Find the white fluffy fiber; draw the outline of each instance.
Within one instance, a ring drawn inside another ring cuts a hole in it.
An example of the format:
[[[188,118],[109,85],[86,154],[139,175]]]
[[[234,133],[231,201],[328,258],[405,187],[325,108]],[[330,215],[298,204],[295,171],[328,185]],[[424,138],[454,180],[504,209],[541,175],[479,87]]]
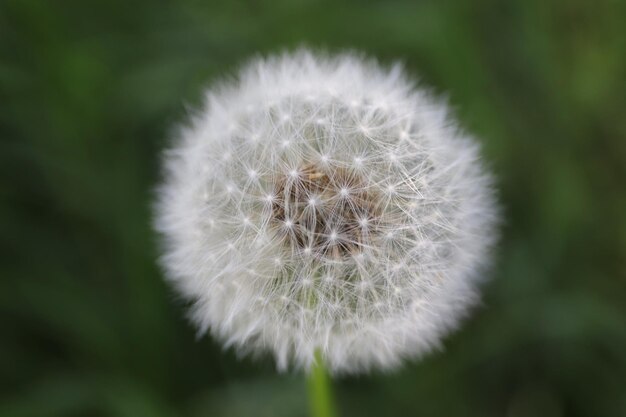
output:
[[[477,300],[476,284],[480,282],[494,237],[495,207],[490,178],[480,165],[477,143],[460,130],[445,105],[411,83],[398,65],[388,68],[354,54],[327,56],[302,50],[249,62],[234,79],[207,92],[205,104],[165,154],[165,174],[156,205],[156,226],[164,241],[163,263],[170,281],[185,298],[193,302],[192,318],[202,332],[209,330],[219,339],[245,353],[272,352],[280,369],[311,367],[318,349],[332,373],[359,373],[373,368],[392,369],[406,358],[419,356],[433,349]],[[324,176],[328,189],[308,184]]]

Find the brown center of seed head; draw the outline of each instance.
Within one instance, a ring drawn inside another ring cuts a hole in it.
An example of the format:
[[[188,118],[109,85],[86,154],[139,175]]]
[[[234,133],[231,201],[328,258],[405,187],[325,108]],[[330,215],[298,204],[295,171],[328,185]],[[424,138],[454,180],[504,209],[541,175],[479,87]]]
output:
[[[275,198],[272,205],[272,222],[278,233],[290,248],[316,257],[338,259],[349,257],[362,252],[371,242],[371,237],[378,233],[382,209],[379,197],[367,184],[359,174],[340,167],[323,167],[313,164],[303,166],[295,173],[281,177],[276,184],[274,192]]]

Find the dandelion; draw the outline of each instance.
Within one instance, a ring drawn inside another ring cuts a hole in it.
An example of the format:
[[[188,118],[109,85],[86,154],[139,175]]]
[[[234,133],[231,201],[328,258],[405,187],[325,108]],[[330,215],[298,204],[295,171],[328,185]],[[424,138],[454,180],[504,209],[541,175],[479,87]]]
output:
[[[208,91],[205,105],[165,154],[165,175],[156,206],[156,226],[164,238],[163,263],[170,281],[184,297],[192,302],[191,317],[202,333],[209,331],[218,339],[244,353],[272,353],[280,371],[292,367],[308,370],[321,358],[332,374],[365,372],[373,368],[387,370],[436,348],[477,300],[477,285],[483,275],[495,234],[495,206],[490,177],[480,164],[477,142],[459,129],[445,104],[411,82],[398,65],[386,68],[354,54],[328,56],[302,51],[253,61],[243,68],[236,79]]]

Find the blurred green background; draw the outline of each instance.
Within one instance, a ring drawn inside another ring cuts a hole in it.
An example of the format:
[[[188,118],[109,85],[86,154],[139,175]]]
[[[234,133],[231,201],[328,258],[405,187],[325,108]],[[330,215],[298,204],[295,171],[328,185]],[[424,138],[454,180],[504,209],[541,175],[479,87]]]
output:
[[[446,349],[395,373],[338,379],[335,384],[342,416],[626,416],[626,9],[624,1],[479,0],[471,2],[427,1],[322,1],[295,0],[210,2],[205,0],[168,1],[0,0],[0,417],[93,416],[306,416],[306,394],[301,375],[276,375],[271,360],[239,360],[208,337],[198,340],[184,317],[185,307],[165,284],[156,264],[155,236],[150,227],[150,201],[159,175],[158,156],[174,128],[200,100],[203,89],[254,54],[273,52],[303,44],[337,51],[347,47],[363,50],[386,63],[402,58],[410,72],[448,97],[467,129],[482,139],[485,158],[496,172],[505,219],[491,279],[484,287],[484,302],[458,332],[445,339]]]

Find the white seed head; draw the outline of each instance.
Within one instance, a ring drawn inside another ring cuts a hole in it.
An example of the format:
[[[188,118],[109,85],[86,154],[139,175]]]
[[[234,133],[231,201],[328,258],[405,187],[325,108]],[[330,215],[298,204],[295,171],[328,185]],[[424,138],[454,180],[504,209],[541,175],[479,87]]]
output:
[[[169,279],[184,296],[193,302],[192,318],[202,332],[209,330],[226,344],[246,353],[272,352],[280,370],[291,366],[308,369],[314,361],[314,352],[319,349],[333,373],[355,373],[374,368],[391,369],[404,359],[421,355],[440,345],[441,339],[477,300],[476,288],[484,270],[495,235],[496,209],[489,176],[479,164],[478,145],[458,128],[444,104],[410,82],[397,65],[389,69],[355,55],[324,56],[302,51],[253,61],[243,68],[236,80],[207,92],[206,104],[165,154],[165,175],[156,206],[156,227],[165,240],[163,262]]]

